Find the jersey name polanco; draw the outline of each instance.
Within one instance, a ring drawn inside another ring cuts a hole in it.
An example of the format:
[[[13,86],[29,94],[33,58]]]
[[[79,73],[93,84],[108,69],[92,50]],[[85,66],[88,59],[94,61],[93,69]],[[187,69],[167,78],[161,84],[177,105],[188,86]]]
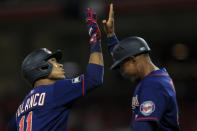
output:
[[[22,114],[24,112],[28,110],[31,110],[32,107],[41,106],[45,105],[44,104],[46,94],[44,91],[43,93],[39,93],[33,94],[28,98],[25,104],[24,105],[24,101],[18,108],[16,114],[17,117],[19,117],[21,113]]]

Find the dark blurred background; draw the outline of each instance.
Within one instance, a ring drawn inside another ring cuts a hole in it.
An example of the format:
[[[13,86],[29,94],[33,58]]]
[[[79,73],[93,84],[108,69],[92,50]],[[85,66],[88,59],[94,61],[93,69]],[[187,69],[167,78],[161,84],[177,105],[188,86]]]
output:
[[[108,17],[108,6],[110,2],[114,2],[116,34],[120,40],[129,36],[141,36],[147,41],[152,49],[151,57],[154,63],[160,67],[165,67],[173,79],[176,88],[179,107],[180,122],[181,128],[185,131],[197,131],[197,94],[197,68],[196,52],[197,36],[197,0],[116,0],[112,1],[106,0],[0,0],[0,80],[0,131],[6,130],[8,122],[25,96],[31,88],[21,76],[20,72],[20,68],[22,61],[27,54],[33,50],[39,48],[46,47],[53,51],[60,48],[64,54],[63,62],[66,73],[69,78],[74,77],[79,74],[85,72],[89,56],[89,38],[84,20],[83,12],[86,7],[91,7],[97,11],[99,23],[101,27],[101,20]],[[122,78],[118,72],[109,70],[112,61],[107,49],[106,38],[102,28],[103,36],[102,42],[105,65],[105,72],[104,83],[102,87],[96,89],[86,96],[75,102],[69,118],[69,131],[128,131],[130,122],[131,110],[131,101],[133,92],[135,85]]]

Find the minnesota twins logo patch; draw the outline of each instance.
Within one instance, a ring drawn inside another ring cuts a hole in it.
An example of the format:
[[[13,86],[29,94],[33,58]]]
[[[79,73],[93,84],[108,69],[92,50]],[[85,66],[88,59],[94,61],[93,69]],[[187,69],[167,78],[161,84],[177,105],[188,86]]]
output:
[[[81,77],[79,76],[77,77],[72,79],[72,83],[79,83],[81,81]]]
[[[151,114],[155,111],[155,104],[151,101],[147,101],[143,102],[140,106],[140,112],[145,116],[147,116]]]

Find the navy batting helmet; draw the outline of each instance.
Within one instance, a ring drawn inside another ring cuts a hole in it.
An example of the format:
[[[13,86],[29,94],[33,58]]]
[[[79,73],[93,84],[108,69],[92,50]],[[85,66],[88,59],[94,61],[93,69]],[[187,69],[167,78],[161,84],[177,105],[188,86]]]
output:
[[[27,81],[33,86],[35,81],[46,77],[51,73],[52,69],[52,64],[50,62],[46,61],[51,58],[56,58],[58,62],[62,57],[62,52],[59,50],[53,53],[47,49],[46,48],[42,48],[37,50],[36,50],[32,52],[28,55],[25,58],[23,62],[21,67],[22,73],[22,74]]]
[[[127,58],[131,56],[135,56],[149,52],[150,52],[150,49],[148,45],[144,39],[139,37],[129,37],[119,42],[114,48],[112,52],[113,54],[114,63],[113,64],[111,67],[111,69],[114,69],[119,66],[120,63]]]

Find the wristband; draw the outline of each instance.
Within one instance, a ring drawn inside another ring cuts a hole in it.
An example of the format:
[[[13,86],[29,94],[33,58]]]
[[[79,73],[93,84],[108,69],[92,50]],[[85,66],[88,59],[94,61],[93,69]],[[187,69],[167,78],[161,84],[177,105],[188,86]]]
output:
[[[99,52],[100,52],[101,54],[102,50],[100,42],[98,45],[98,43],[96,44],[90,44],[90,49],[91,47],[90,52],[90,53]]]
[[[113,36],[108,38],[107,39],[107,43],[108,47],[116,45],[119,41],[120,40],[118,40],[116,35]]]

